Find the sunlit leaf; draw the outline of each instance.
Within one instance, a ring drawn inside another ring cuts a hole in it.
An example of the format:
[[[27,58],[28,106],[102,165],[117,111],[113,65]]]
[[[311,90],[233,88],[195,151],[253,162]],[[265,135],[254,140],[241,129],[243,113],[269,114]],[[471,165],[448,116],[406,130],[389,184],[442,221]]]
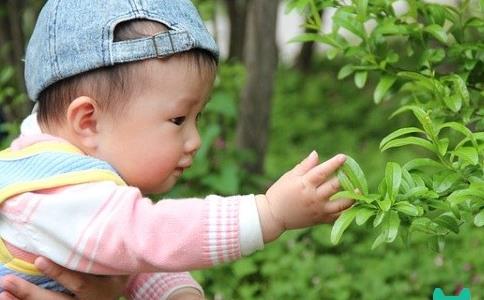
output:
[[[379,211],[376,216],[373,222],[373,227],[378,227],[381,223],[385,217],[386,216],[386,212],[384,211]]]
[[[403,112],[408,111],[412,111],[415,116],[418,120],[422,126],[422,127],[427,134],[430,138],[436,138],[437,133],[434,127],[435,127],[428,113],[420,107],[415,105],[407,105],[400,108],[392,114],[390,118],[391,118]]]
[[[368,186],[365,175],[361,168],[355,160],[348,155],[344,164],[340,169],[338,173],[343,172],[347,177],[351,183],[353,188],[357,188],[363,195],[368,195]],[[349,190],[352,191],[354,190]]]
[[[400,201],[395,204],[394,209],[405,214],[409,216],[419,216],[419,211],[417,207],[407,201]]]
[[[429,168],[430,168],[436,171],[443,169],[446,169],[444,165],[441,163],[431,159],[427,158],[418,158],[410,161],[406,163],[403,167],[405,169],[409,171],[417,169],[418,170],[423,170]]]
[[[354,72],[354,68],[353,65],[349,64],[343,66],[338,73],[337,79],[338,78],[340,80],[345,78],[352,74]]]
[[[451,216],[447,215],[443,214],[445,215],[441,215],[433,220],[436,223],[441,226],[454,232],[454,233],[458,233],[459,231],[459,226],[455,218]]]
[[[461,147],[451,152],[462,160],[472,165],[478,165],[479,163],[479,156],[477,151],[476,148],[470,147]]]
[[[382,152],[387,150],[387,149],[404,146],[410,145],[414,145],[422,147],[432,152],[437,153],[437,151],[434,145],[430,142],[424,139],[415,137],[409,137],[405,138],[395,139],[385,144],[381,150]]]
[[[449,109],[454,112],[458,112],[461,109],[462,105],[462,99],[459,95],[455,95],[455,94],[443,98],[444,102]]]
[[[387,193],[391,200],[395,199],[396,195],[397,195],[400,188],[401,181],[402,175],[401,166],[396,163],[392,162],[388,162],[386,165],[385,174],[386,183],[387,187]]]
[[[449,43],[448,42],[448,36],[446,32],[440,25],[436,24],[432,24],[424,28],[424,32],[425,31],[429,33],[435,38],[441,42],[445,44]]]
[[[368,72],[364,71],[358,71],[357,73],[356,71],[354,78],[355,84],[358,88],[362,88],[365,86],[367,78]]]
[[[474,218],[474,224],[479,227],[480,227],[484,226],[484,210],[481,210]]]
[[[436,193],[444,193],[446,192],[458,183],[461,179],[461,175],[457,173],[449,171],[447,172],[441,172],[436,174],[433,179],[433,187]]]
[[[381,140],[380,147],[381,148],[390,141],[400,136],[412,133],[425,133],[424,131],[418,128],[414,127],[405,127],[407,128],[402,128],[395,131],[391,133]]]
[[[333,244],[337,244],[340,240],[342,235],[354,219],[358,210],[352,209],[348,209],[341,214],[335,222],[332,228],[331,235],[331,243]]]
[[[341,191],[331,196],[330,200],[343,199],[350,199],[359,200],[368,203],[370,203],[375,200],[374,199],[354,192],[348,191]]]
[[[363,207],[358,210],[355,220],[355,223],[360,226],[367,222],[367,220],[371,217],[376,214],[376,210],[368,208]]]
[[[381,102],[383,98],[395,82],[396,81],[396,77],[389,75],[383,75],[375,89],[373,97],[374,98],[374,102],[377,104]]]

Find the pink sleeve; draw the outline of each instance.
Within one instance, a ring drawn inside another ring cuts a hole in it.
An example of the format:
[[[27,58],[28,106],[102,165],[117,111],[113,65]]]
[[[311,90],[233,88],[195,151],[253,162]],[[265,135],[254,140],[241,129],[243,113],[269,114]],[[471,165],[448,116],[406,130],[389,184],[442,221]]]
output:
[[[210,196],[205,199],[162,200],[154,205],[148,198],[143,198],[135,193],[128,194],[121,191],[123,199],[117,199],[121,204],[113,211],[105,225],[94,232],[90,239],[91,243],[84,248],[83,256],[76,267],[77,270],[93,273],[118,272],[149,272],[162,271],[166,272],[187,271],[211,266],[217,264],[234,260],[240,257],[238,214],[239,204],[242,197],[228,197]],[[95,241],[102,241],[102,246],[97,246]]]
[[[149,272],[182,272],[207,267],[237,259],[241,256],[239,214],[240,208],[253,201],[254,196],[235,196],[231,197],[209,196],[204,199],[161,200],[154,205],[150,199],[142,197],[138,189],[130,187],[120,187],[110,182],[99,182],[23,194],[9,199],[0,209],[3,217],[0,233],[5,240],[24,251],[47,257],[59,264],[81,272],[100,274],[133,274]]]
[[[168,298],[173,293],[182,288],[192,288],[198,291],[203,297],[203,290],[199,284],[194,280],[188,272],[184,272],[182,273],[143,273],[132,277],[129,282],[126,293],[129,300],[163,300]]]

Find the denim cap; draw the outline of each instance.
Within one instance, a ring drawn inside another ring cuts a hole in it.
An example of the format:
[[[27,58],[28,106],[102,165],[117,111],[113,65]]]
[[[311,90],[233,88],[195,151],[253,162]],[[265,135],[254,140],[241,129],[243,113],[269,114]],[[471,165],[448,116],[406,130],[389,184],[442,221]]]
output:
[[[137,61],[166,56],[196,48],[207,50],[218,60],[219,50],[213,38],[204,25],[199,14],[190,0],[49,0],[42,9],[27,48],[25,60],[25,79],[28,95],[33,101],[37,101],[39,94],[50,85],[61,80],[87,71],[122,63]],[[159,22],[166,26],[169,30],[150,37],[114,42],[114,29],[120,22],[141,19]]]

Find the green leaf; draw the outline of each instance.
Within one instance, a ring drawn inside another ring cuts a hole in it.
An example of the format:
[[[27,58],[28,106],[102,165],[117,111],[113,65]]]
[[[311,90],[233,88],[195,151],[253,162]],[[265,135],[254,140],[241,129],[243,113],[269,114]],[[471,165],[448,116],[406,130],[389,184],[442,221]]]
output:
[[[462,99],[459,95],[455,95],[455,94],[443,98],[445,104],[450,110],[454,112],[458,112],[461,109],[462,105]]]
[[[468,201],[472,201],[477,200],[481,201],[484,200],[484,189],[478,187],[474,187],[472,186],[468,188],[463,190],[457,190],[451,193],[447,198],[448,201],[455,205],[457,205],[463,202]]]
[[[379,235],[374,242],[372,246],[372,250],[374,249],[385,242],[390,243],[394,241],[397,236],[399,227],[400,225],[400,219],[397,212],[391,211],[388,216],[383,222],[382,228],[380,233]]]
[[[378,104],[382,101],[383,98],[391,87],[392,87],[396,80],[396,77],[389,75],[383,75],[378,84],[374,92],[373,98],[375,103]]]
[[[461,175],[457,173],[453,172],[440,172],[435,175],[433,179],[433,189],[438,193],[444,193],[448,191],[454,186],[461,180]]]
[[[400,219],[398,213],[391,211],[389,217],[387,220],[388,232],[387,237],[385,241],[388,243],[390,243],[394,241],[398,233],[398,231],[400,223]]]
[[[313,41],[329,45],[334,47],[338,49],[344,49],[346,46],[344,42],[341,37],[330,35],[332,34],[324,35],[323,35],[315,33],[305,33],[300,35],[289,41],[290,42],[304,42]]]
[[[448,147],[449,143],[449,139],[447,138],[443,138],[438,141],[438,150],[441,156],[445,156],[445,155],[447,152]]]
[[[367,14],[368,0],[356,0],[357,10],[359,19],[362,20],[366,20]]]
[[[474,218],[474,223],[477,227],[481,227],[484,226],[484,210],[481,210]]]
[[[424,186],[418,186],[411,188],[409,191],[402,196],[405,199],[414,198],[418,198],[424,195],[428,190],[429,189]]]
[[[371,247],[371,250],[373,250],[375,249],[384,243],[387,237],[388,233],[386,231],[382,230],[373,243]]]
[[[354,67],[352,64],[348,64],[344,66],[343,66],[338,73],[337,77],[339,81],[340,80],[343,79],[347,77],[353,73],[354,71]]]
[[[385,174],[386,183],[387,187],[387,194],[393,202],[395,198],[398,193],[400,187],[402,175],[401,166],[396,163],[392,162],[388,162],[386,165]]]
[[[405,169],[409,171],[414,170],[422,170],[428,168],[433,169],[436,171],[438,171],[442,169],[446,169],[446,167],[442,164],[434,160],[426,158],[418,158],[410,161],[406,163],[403,167]]]
[[[403,180],[402,181],[401,188],[404,193],[408,192],[409,190],[415,187],[415,183],[409,172],[404,168],[402,168],[402,176]]]
[[[390,210],[392,204],[392,200],[389,198],[384,198],[383,200],[379,201],[377,201],[377,203],[380,207],[382,211],[386,212]]]
[[[424,139],[415,137],[409,137],[405,138],[395,139],[387,143],[381,150],[382,152],[388,149],[398,147],[410,145],[416,145],[424,148],[431,151],[432,152],[437,153],[437,151],[434,145],[428,141]]]
[[[452,81],[455,90],[457,90],[461,100],[467,105],[468,105],[470,101],[470,97],[469,92],[467,88],[466,82],[458,75],[457,74],[453,74],[444,78],[445,80],[449,79],[448,80]]]
[[[371,34],[372,37],[376,38],[380,35],[407,35],[408,33],[408,29],[406,25],[399,25],[395,24],[396,19],[392,18],[388,18],[388,15],[387,18],[382,20],[378,22],[377,26]]]
[[[466,136],[468,140],[470,140],[475,148],[478,148],[478,146],[476,138],[476,133],[474,133],[468,128],[464,125],[460,123],[454,122],[447,122],[437,127],[437,134],[439,134],[442,129],[446,128],[450,128],[456,131],[461,133],[465,136]]]
[[[345,28],[359,37],[363,39],[365,35],[364,26],[363,28],[363,23],[357,20],[357,16],[355,14],[351,13],[344,8],[346,7],[341,7],[343,8],[339,8],[333,16],[333,21],[335,26],[336,25]]]
[[[407,105],[402,107],[393,113],[390,118],[392,118],[397,115],[403,112],[408,111],[412,111],[414,115],[418,120],[422,126],[422,127],[427,134],[431,139],[436,139],[436,135],[437,135],[435,128],[431,119],[430,118],[429,114],[420,107],[415,105]]]
[[[459,233],[459,226],[455,218],[449,215],[447,215],[443,214],[433,220],[436,223],[441,226],[454,232],[455,233]]]
[[[363,207],[359,209],[356,215],[356,219],[355,220],[356,224],[360,226],[364,224],[369,218],[376,214],[376,210],[364,207]]]
[[[432,24],[424,28],[424,31],[429,33],[435,38],[439,41],[445,44],[449,43],[448,42],[448,36],[446,32],[440,25],[436,24]]]
[[[331,243],[335,245],[336,244],[340,241],[342,235],[347,228],[351,223],[355,217],[358,210],[357,210],[350,208],[342,213],[333,225],[331,233]]]
[[[479,158],[478,153],[476,149],[472,147],[461,147],[451,152],[458,157],[463,161],[472,165],[478,165],[479,163]]]
[[[399,201],[401,202],[397,202],[394,206],[394,209],[400,212],[410,216],[419,216],[420,214],[418,208],[412,204],[407,201]]]
[[[405,127],[407,128],[402,128],[397,130],[393,132],[388,135],[383,139],[382,140],[380,144],[380,149],[387,143],[392,140],[403,135],[411,133],[425,133],[424,131],[418,128],[414,127]]]
[[[362,201],[366,203],[370,203],[374,201],[375,200],[371,198],[354,192],[348,191],[341,191],[331,196],[330,200],[343,199],[351,199],[358,200]]]
[[[376,216],[373,222],[373,227],[378,227],[382,222],[386,215],[386,212],[384,211],[379,211]]]
[[[341,170],[337,172],[337,174],[340,184],[343,188],[344,190],[349,191],[353,191],[356,189],[351,182],[346,174]]]
[[[367,79],[368,72],[364,71],[358,71],[357,73],[356,71],[354,78],[355,84],[358,88],[362,88],[365,86]]]
[[[343,172],[347,177],[353,186],[353,190],[349,190],[353,192],[355,187],[364,195],[368,195],[368,186],[365,175],[361,168],[355,160],[348,155],[344,164],[340,169],[338,173]]]
[[[415,72],[405,71],[404,71],[397,73],[397,76],[405,79],[420,82],[429,90],[432,90],[434,87],[434,82],[432,79],[425,76],[419,73]]]

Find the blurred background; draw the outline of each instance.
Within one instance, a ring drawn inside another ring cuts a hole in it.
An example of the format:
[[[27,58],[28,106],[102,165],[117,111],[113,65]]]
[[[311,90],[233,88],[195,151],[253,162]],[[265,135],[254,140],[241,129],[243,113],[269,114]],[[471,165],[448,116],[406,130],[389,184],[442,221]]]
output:
[[[202,146],[192,167],[173,191],[161,197],[203,196],[212,193],[227,195],[243,193],[263,193],[271,183],[312,151],[317,150],[323,160],[341,152],[353,156],[362,166],[372,189],[382,177],[386,161],[404,162],[417,154],[410,149],[380,152],[378,146],[381,139],[395,129],[412,122],[411,118],[388,118],[398,106],[397,99],[374,105],[372,95],[376,81],[371,78],[365,89],[357,89],[351,79],[337,80],[338,71],[345,62],[341,58],[327,59],[325,47],[311,43],[290,43],[291,38],[304,31],[304,18],[295,11],[288,12],[285,1],[267,0],[196,0],[196,4],[220,46],[223,56],[212,98],[201,119]],[[441,252],[430,249],[424,236],[416,236],[408,247],[399,242],[370,250],[375,234],[357,226],[350,227],[337,247],[330,244],[330,224],[311,229],[290,232],[255,255],[232,264],[195,272],[209,299],[360,299],[375,300],[382,299],[407,300],[430,299],[434,288],[441,287],[449,296],[465,287],[470,288],[473,300],[484,299],[484,238],[481,228],[465,227],[458,236],[451,236]],[[0,145],[5,148],[17,134],[20,121],[30,113],[32,105],[25,93],[22,57],[26,44],[35,24],[36,17],[45,0],[1,0],[0,5]],[[321,11],[325,27],[330,26],[330,11]]]

